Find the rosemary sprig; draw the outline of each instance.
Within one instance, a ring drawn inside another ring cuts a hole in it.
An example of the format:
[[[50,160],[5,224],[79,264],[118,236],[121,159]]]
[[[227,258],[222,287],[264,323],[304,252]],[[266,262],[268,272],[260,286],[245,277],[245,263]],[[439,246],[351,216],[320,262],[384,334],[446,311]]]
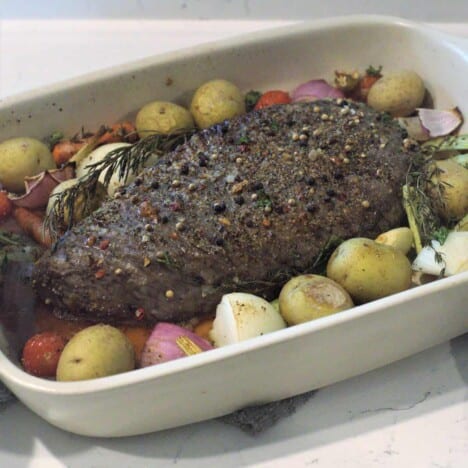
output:
[[[80,179],[78,183],[57,195],[53,207],[46,217],[44,225],[50,232],[53,238],[57,237],[58,231],[62,229],[69,230],[73,225],[75,221],[74,211],[76,206],[82,206],[85,213],[90,209],[92,198],[97,189],[100,176],[104,173],[103,185],[107,188],[114,173],[118,175],[119,179],[125,181],[131,173],[138,173],[151,156],[162,156],[184,142],[194,133],[193,129],[176,130],[168,135],[154,133],[140,140],[133,145],[118,148],[108,153],[104,159],[88,166],[88,173]],[[89,154],[88,147],[84,152]]]

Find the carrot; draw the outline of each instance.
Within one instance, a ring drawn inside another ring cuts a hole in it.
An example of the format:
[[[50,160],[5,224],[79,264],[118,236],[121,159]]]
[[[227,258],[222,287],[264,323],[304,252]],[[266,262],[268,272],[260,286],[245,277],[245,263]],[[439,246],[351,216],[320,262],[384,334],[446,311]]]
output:
[[[194,328],[194,333],[210,342],[211,342],[211,337],[210,339],[209,333],[212,328],[214,319],[210,318],[203,320],[197,324]]]
[[[138,136],[135,128],[133,124],[129,122],[125,122],[115,124],[110,127],[101,127],[101,135],[97,141],[97,145],[101,145],[116,142],[133,142],[137,140]],[[70,160],[77,152],[95,136],[95,135],[87,136],[82,138],[76,137],[72,139],[59,141],[53,148],[52,153],[55,162],[59,167]]]
[[[11,201],[8,197],[8,195],[6,191],[0,191],[0,221],[1,221],[9,217],[13,209],[13,206]]]
[[[381,71],[383,67],[375,68],[371,66],[366,70],[366,74],[360,79],[357,89],[358,96],[360,101],[367,102],[367,96],[371,87],[382,77]]]
[[[288,93],[280,90],[272,90],[264,93],[259,99],[256,104],[254,108],[255,110],[260,109],[274,105],[279,104],[286,104],[291,102],[291,99]]]
[[[109,128],[105,130],[107,131],[99,138],[99,144],[104,144],[123,141],[128,142],[135,142],[138,138],[135,127],[132,123],[128,122],[121,122],[113,125]]]
[[[44,227],[43,218],[37,214],[23,207],[18,207],[13,211],[13,215],[17,223],[26,234],[33,238],[36,242],[45,247],[50,247],[52,244],[52,240],[49,232]]]
[[[72,156],[78,152],[80,148],[84,146],[86,142],[84,141],[62,140],[56,144],[53,149],[52,152],[53,157],[56,164],[59,167],[68,161]]]
[[[141,354],[143,350],[145,344],[152,330],[147,328],[141,327],[122,327],[121,330],[127,337],[133,345],[135,351],[135,355],[137,362],[139,362]]]
[[[93,323],[80,320],[75,320],[71,321],[56,317],[46,305],[42,304],[38,304],[35,309],[34,314],[34,327],[35,333],[49,332],[53,332],[58,334],[69,340],[78,332],[92,324]]]

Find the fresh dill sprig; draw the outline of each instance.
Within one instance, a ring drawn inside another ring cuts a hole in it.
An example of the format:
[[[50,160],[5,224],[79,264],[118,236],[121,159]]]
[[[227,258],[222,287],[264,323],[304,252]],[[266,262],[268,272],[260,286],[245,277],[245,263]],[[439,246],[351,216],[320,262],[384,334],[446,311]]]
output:
[[[57,195],[53,206],[46,217],[44,225],[50,232],[53,238],[57,238],[57,232],[62,229],[68,230],[74,225],[75,219],[74,212],[77,206],[81,206],[80,211],[88,212],[91,205],[93,196],[96,192],[101,174],[105,173],[102,183],[107,188],[113,175],[117,174],[120,180],[126,181],[129,175],[140,171],[151,156],[162,156],[184,142],[194,133],[193,129],[177,130],[168,135],[154,133],[140,140],[135,144],[118,148],[108,153],[103,160],[87,165],[88,173],[80,179],[78,183]]]

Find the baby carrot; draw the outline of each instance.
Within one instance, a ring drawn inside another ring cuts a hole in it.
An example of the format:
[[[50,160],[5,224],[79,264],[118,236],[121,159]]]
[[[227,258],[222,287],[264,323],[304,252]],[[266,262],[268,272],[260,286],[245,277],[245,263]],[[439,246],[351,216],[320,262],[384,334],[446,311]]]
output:
[[[142,327],[124,327],[120,329],[127,337],[133,345],[135,351],[135,355],[137,362],[139,362],[141,354],[143,350],[145,344],[151,332],[151,329]]]
[[[62,140],[55,145],[52,151],[53,158],[57,166],[59,167],[68,161],[72,156],[78,152],[81,147],[85,145],[85,141]]]
[[[121,122],[113,125],[105,131],[99,140],[99,144],[104,144],[123,141],[128,142],[135,142],[138,138],[136,131],[135,126],[129,122]]]
[[[45,247],[50,247],[52,244],[52,240],[49,232],[45,228],[43,222],[43,218],[35,213],[23,207],[18,207],[14,210],[13,215],[17,223],[26,234],[33,238],[36,242]]]
[[[211,342],[211,337],[210,339],[209,333],[212,328],[214,319],[210,318],[203,320],[197,324],[194,328],[194,333],[203,338]]]
[[[11,214],[13,206],[11,201],[8,197],[8,195],[6,191],[0,191],[0,220],[4,220],[5,219]]]

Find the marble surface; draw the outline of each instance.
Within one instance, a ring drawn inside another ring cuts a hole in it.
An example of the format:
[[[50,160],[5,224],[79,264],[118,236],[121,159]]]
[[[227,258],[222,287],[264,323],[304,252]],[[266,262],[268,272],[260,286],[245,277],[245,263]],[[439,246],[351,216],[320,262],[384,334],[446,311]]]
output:
[[[468,334],[404,360],[367,374],[319,390],[310,401],[294,414],[257,437],[248,436],[237,429],[217,421],[210,421],[148,435],[118,439],[93,439],[69,434],[51,426],[32,413],[20,403],[14,403],[0,412],[0,467],[107,467],[115,464],[124,467],[169,466],[214,466],[233,467],[244,466],[267,467],[273,466],[368,467],[465,467],[468,454]],[[276,21],[162,21],[40,20],[2,20],[0,24],[0,99],[29,89],[130,60],[203,42],[285,23]],[[435,25],[452,33],[468,36],[468,23]]]

